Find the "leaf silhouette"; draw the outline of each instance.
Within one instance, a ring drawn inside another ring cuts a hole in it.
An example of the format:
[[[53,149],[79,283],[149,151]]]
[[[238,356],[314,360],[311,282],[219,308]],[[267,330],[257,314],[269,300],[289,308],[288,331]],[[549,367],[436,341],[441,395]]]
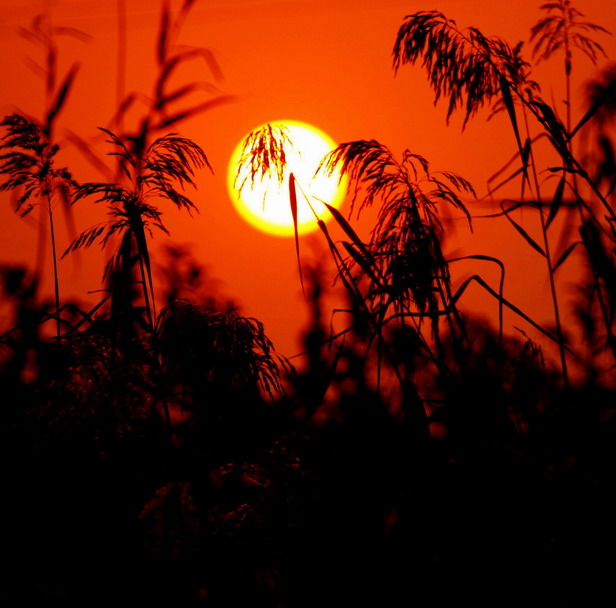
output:
[[[75,63],[69,71],[52,104],[51,105],[46,117],[44,127],[44,132],[46,136],[50,135],[54,121],[64,104],[73,82],[79,68],[79,64]]]
[[[581,241],[576,241],[567,247],[561,255],[553,266],[553,272],[555,272],[566,260],[575,248],[575,247],[581,243]]]
[[[563,200],[564,189],[566,181],[564,176],[560,179],[550,205],[550,210],[546,222],[546,229],[547,229],[556,216],[562,204]]]
[[[511,212],[523,206],[527,206],[528,203],[522,203],[513,201],[515,204],[507,208],[506,205],[511,202],[506,200],[500,204],[505,216],[513,226],[522,236],[530,246],[543,256],[547,256],[544,251],[538,243],[529,235],[525,229],[510,216]]]
[[[156,56],[157,60],[160,65],[164,64],[166,60],[168,52],[168,48],[170,25],[170,9],[168,0],[163,0],[160,12],[160,21]]]

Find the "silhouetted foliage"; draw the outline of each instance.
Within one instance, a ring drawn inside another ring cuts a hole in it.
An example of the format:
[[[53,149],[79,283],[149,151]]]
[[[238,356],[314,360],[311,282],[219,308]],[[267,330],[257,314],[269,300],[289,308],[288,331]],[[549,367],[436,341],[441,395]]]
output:
[[[576,48],[586,54],[592,62],[596,63],[599,55],[606,56],[602,46],[584,33],[587,32],[595,32],[610,33],[606,29],[599,25],[580,20],[584,15],[572,5],[571,0],[558,0],[554,2],[547,2],[540,7],[548,12],[548,16],[538,21],[536,25],[532,27],[530,41],[535,41],[533,55],[538,61],[547,60],[558,51],[563,51],[565,55],[565,70],[568,75],[572,68],[572,49]]]
[[[176,301],[161,311],[157,326],[156,344],[164,376],[173,384],[185,383],[193,391],[203,396],[210,395],[209,399],[221,399],[224,405],[228,406],[226,390],[256,396],[261,388],[272,399],[282,391],[279,375],[279,370],[271,342],[266,338],[262,324],[256,320],[243,317],[233,310],[223,311],[214,311],[183,301]]]
[[[437,295],[440,288],[434,284],[441,279],[448,283],[448,269],[440,247],[441,226],[437,212],[437,204],[447,203],[462,211],[470,221],[470,216],[457,191],[475,194],[468,181],[452,173],[429,173],[429,163],[420,156],[405,150],[402,161],[396,160],[388,149],[377,142],[358,141],[340,145],[328,157],[324,168],[330,173],[338,166],[342,175],[348,174],[354,187],[352,201],[358,198],[360,186],[365,188],[358,213],[365,207],[379,203],[379,215],[368,246],[371,254],[367,260],[362,258],[363,250],[353,242],[347,242],[345,246],[366,276],[373,280],[368,296],[380,300],[383,312],[391,305],[397,313],[410,312],[409,300],[422,312],[438,313]]]
[[[44,138],[38,125],[22,116],[15,114],[5,118],[0,125],[6,127],[7,131],[0,149],[13,151],[0,156],[3,162],[0,168],[0,173],[8,175],[8,179],[0,186],[0,190],[22,190],[17,200],[16,209],[23,217],[31,212],[35,205],[29,199],[34,198],[52,196],[56,189],[75,185],[67,168],[54,169],[53,160],[58,151],[58,145],[51,146]]]
[[[161,214],[155,206],[147,201],[151,198],[166,198],[177,206],[188,210],[195,209],[194,203],[184,195],[176,190],[173,181],[177,181],[181,187],[186,182],[194,186],[192,164],[199,168],[207,165],[207,160],[202,150],[190,140],[169,135],[156,140],[142,155],[139,142],[135,142],[135,149],[131,150],[112,133],[108,132],[112,143],[121,149],[111,154],[120,158],[120,167],[133,186],[130,190],[118,185],[105,183],[87,183],[78,186],[74,198],[75,202],[81,199],[94,196],[98,197],[95,202],[106,202],[110,207],[109,215],[116,220],[90,229],[76,238],[66,251],[65,254],[83,247],[89,247],[98,239],[104,247],[110,237],[116,234],[122,235],[126,232],[133,232],[133,238],[139,241],[145,230],[151,233],[150,225],[167,232],[160,218]]]
[[[292,145],[286,128],[281,125],[266,124],[265,126],[251,132],[244,141],[238,169],[238,173],[235,180],[236,184],[240,179],[239,190],[243,189],[247,182],[253,183],[258,179],[274,173],[281,185],[284,178],[284,168],[286,164],[286,148]]]
[[[532,91],[536,84],[528,79],[530,65],[521,56],[521,44],[511,48],[506,41],[499,38],[485,36],[474,27],[461,32],[454,22],[437,11],[424,11],[407,16],[398,33],[393,52],[393,62],[395,71],[407,63],[414,63],[422,58],[435,94],[435,102],[442,97],[449,97],[447,116],[462,107],[465,115],[464,125],[485,105],[495,102],[502,94],[511,95],[510,90],[527,88]]]
[[[261,323],[224,299],[186,247],[170,246],[158,264],[151,257],[148,236],[165,229],[159,204],[168,199],[178,210],[198,210],[183,188],[195,185],[195,171],[210,167],[202,149],[190,139],[164,130],[229,99],[207,83],[171,84],[179,64],[192,59],[204,60],[215,79],[220,73],[211,51],[183,47],[175,42],[195,0],[184,0],[174,12],[172,2],[162,2],[153,97],[133,131],[123,129],[136,95],[123,97],[107,137],[118,169],[100,182],[76,183],[67,169],[56,169],[52,130],[78,72],[73,66],[57,87],[56,44],[43,19],[34,22],[32,36],[44,43],[48,58],[46,122],[15,114],[5,118],[0,172],[7,177],[0,190],[16,190],[18,211],[26,215],[39,200],[51,211],[55,194],[73,202],[88,199],[108,206],[109,221],[79,234],[66,251],[115,242],[116,249],[106,269],[105,295],[92,309],[62,300],[56,286],[56,309],[38,293],[39,275],[16,266],[0,265],[2,327],[0,332],[0,479],[5,497],[1,509],[5,577],[0,594],[9,604],[110,604],[120,598],[136,604],[293,607],[363,605],[478,606],[592,606],[605,604],[613,570],[616,445],[614,393],[616,290],[613,136],[614,69],[609,63],[587,88],[586,110],[575,126],[542,98],[520,46],[464,29],[434,10],[406,16],[394,44],[394,69],[422,61],[437,99],[448,98],[448,117],[461,108],[465,124],[485,106],[505,111],[513,129],[515,157],[498,175],[504,185],[519,182],[520,195],[499,201],[514,237],[545,263],[554,307],[554,328],[542,326],[505,295],[505,266],[499,259],[479,253],[447,257],[445,210],[473,225],[476,193],[469,182],[453,172],[434,172],[426,159],[407,149],[400,158],[374,139],[342,143],[324,159],[319,170],[349,177],[350,217],[328,205],[333,222],[318,221],[343,296],[335,312],[324,308],[328,277],[320,260],[301,275],[310,316],[297,368],[276,352]],[[606,33],[603,27],[585,22],[568,0],[543,4],[548,14],[531,31],[536,57],[543,62],[564,51],[567,84],[575,48],[595,63],[603,51],[590,35]],[[241,187],[270,173],[283,182],[288,138],[284,128],[267,125],[246,138],[237,180]],[[499,330],[464,310],[464,294],[469,285],[479,286],[499,304]],[[501,279],[495,287],[477,272],[454,285],[450,270],[460,259],[495,266]],[[564,316],[561,268],[583,262],[569,318]],[[546,168],[554,177],[541,182],[535,149],[546,142],[560,159]],[[352,222],[370,207],[378,208],[369,238],[361,239]],[[585,159],[573,150],[576,133],[600,144]],[[212,100],[176,107],[200,88],[216,94]],[[510,335],[502,320],[505,308],[524,326]],[[291,210],[303,192],[292,174],[288,180]],[[559,348],[558,364],[530,331]],[[538,223],[540,237],[517,212],[522,208]],[[50,339],[45,324],[55,317],[58,331]],[[556,233],[564,212],[569,232]],[[349,322],[335,332],[334,318]],[[155,290],[154,268],[162,279]]]
[[[60,147],[47,140],[51,128],[41,127],[34,121],[17,114],[5,117],[0,126],[6,127],[8,133],[3,136],[0,150],[9,150],[8,154],[0,154],[0,173],[8,176],[8,180],[0,184],[0,191],[15,190],[19,192],[16,204],[16,210],[22,217],[28,215],[37,203],[44,205],[46,209],[50,231],[53,258],[57,337],[61,330],[60,305],[60,295],[53,211],[53,204],[58,197],[67,205],[76,184],[67,168],[54,168],[54,159]],[[58,101],[59,106],[63,103],[63,99]]]

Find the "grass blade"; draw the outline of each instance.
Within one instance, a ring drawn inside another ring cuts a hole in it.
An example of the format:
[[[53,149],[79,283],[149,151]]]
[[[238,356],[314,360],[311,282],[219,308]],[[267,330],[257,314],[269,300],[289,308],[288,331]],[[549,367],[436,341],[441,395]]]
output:
[[[563,200],[564,187],[566,182],[564,174],[557,186],[553,199],[550,205],[550,209],[546,223],[545,227],[547,229],[556,216],[556,215],[562,204]]]
[[[49,136],[51,132],[53,122],[62,108],[65,102],[73,81],[79,68],[79,64],[75,62],[69,71],[57,95],[48,112],[45,120],[44,131],[45,135]]]
[[[305,290],[301,265],[298,226],[297,195],[294,174],[291,172],[289,176],[289,198],[294,230],[294,237],[297,260],[300,282],[302,288],[302,292],[305,297]]]
[[[509,213],[516,208],[519,208],[522,204],[517,204],[513,207],[508,209],[505,208],[505,203],[508,201],[504,201],[500,204],[505,216],[519,233],[520,233],[530,246],[543,256],[546,257],[546,255],[544,251],[538,243],[528,234],[525,229],[509,216]]]
[[[477,283],[496,299],[539,331],[544,335],[549,338],[557,344],[562,345],[561,341],[541,326],[516,306],[503,297],[502,297],[478,275],[474,275],[463,282],[452,298],[452,302],[456,303],[470,283],[473,281]],[[570,349],[565,345],[563,345],[566,350],[571,353]]]
[[[473,254],[475,255],[462,256],[448,261],[449,263],[461,260],[474,259],[488,261],[492,262],[498,265],[500,269],[499,294],[499,338],[502,343],[503,335],[503,307],[504,291],[505,271],[505,267],[502,261],[495,257],[481,254]]]
[[[523,163],[523,171],[526,176],[530,146],[530,140],[527,138],[523,147],[522,143],[516,115],[514,102],[511,92],[511,86],[505,77],[501,75],[499,79],[501,92],[502,96],[514,133],[519,152]]]
[[[170,12],[168,0],[162,2],[160,17],[161,15],[158,39],[157,50],[157,60],[160,65],[164,64],[167,56],[169,36],[170,26]]]
[[[154,127],[157,131],[163,129],[173,124],[191,117],[199,113],[205,112],[218,106],[235,100],[237,96],[231,95],[224,95],[179,112],[165,119]]]
[[[561,255],[557,261],[552,268],[552,272],[555,272],[558,267],[565,262],[565,261],[569,256],[576,246],[582,242],[580,241],[576,241],[570,245]]]

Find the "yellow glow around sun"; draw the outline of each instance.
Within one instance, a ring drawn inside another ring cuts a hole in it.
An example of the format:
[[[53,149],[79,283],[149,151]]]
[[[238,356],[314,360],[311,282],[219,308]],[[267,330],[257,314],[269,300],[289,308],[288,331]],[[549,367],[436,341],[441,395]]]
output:
[[[230,159],[228,171],[228,186],[232,200],[237,210],[245,220],[258,229],[277,236],[294,236],[294,229],[290,202],[289,177],[292,172],[296,181],[298,232],[302,234],[315,230],[318,226],[317,219],[328,221],[332,216],[321,200],[336,208],[343,202],[346,179],[339,183],[339,172],[328,177],[323,170],[314,176],[320,162],[326,154],[336,147],[335,142],[326,134],[314,126],[296,121],[286,120],[269,123],[273,128],[284,127],[288,140],[283,141],[286,164],[281,182],[276,172],[270,172],[262,177],[258,175],[252,184],[249,167],[243,165],[238,176],[238,171],[243,150],[243,140],[237,145]]]

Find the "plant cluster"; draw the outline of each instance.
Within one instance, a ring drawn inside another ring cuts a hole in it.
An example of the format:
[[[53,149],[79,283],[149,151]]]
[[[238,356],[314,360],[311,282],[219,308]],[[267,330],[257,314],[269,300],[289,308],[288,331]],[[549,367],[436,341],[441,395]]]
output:
[[[48,106],[43,121],[18,114],[5,117],[0,159],[1,190],[15,192],[17,211],[26,215],[38,204],[47,214],[56,279],[53,305],[39,298],[37,273],[3,265],[0,270],[3,305],[13,317],[0,339],[0,385],[6,398],[1,426],[4,546],[12,570],[0,593],[13,601],[103,604],[122,597],[140,603],[171,601],[182,606],[334,606],[355,604],[449,606],[471,600],[480,605],[522,606],[533,596],[542,606],[603,605],[613,562],[606,554],[616,538],[612,514],[616,463],[614,413],[616,346],[616,217],[613,208],[616,167],[613,142],[616,72],[610,63],[589,86],[585,113],[574,123],[569,78],[581,52],[595,64],[603,50],[593,36],[606,33],[564,0],[543,4],[546,15],[530,32],[538,62],[563,55],[566,98],[561,108],[544,100],[522,47],[460,27],[437,11],[423,11],[405,17],[393,46],[393,69],[420,62],[448,116],[462,110],[465,125],[485,108],[505,115],[511,126],[514,160],[496,174],[501,181],[490,193],[517,186],[519,195],[501,199],[499,208],[518,238],[544,262],[552,299],[553,325],[545,328],[504,295],[505,268],[500,259],[477,253],[449,260],[444,245],[447,209],[473,224],[475,189],[456,172],[436,172],[418,152],[407,150],[398,159],[387,146],[375,140],[344,142],[323,159],[319,171],[349,176],[350,217],[329,206],[333,223],[317,222],[333,260],[348,327],[334,335],[322,303],[327,281],[320,269],[302,265],[296,229],[295,245],[311,323],[305,335],[304,368],[298,371],[276,353],[261,324],[209,291],[204,269],[181,247],[170,247],[156,288],[148,238],[163,226],[161,203],[192,213],[199,207],[184,191],[210,163],[200,146],[174,131],[184,119],[229,100],[224,94],[189,104],[200,83],[175,86],[172,77],[182,62],[204,58],[215,78],[219,70],[209,50],[180,47],[175,42],[195,0],[183,0],[175,14],[169,2],[162,3],[154,94],[133,130],[124,128],[138,94],[122,95],[112,128],[103,128],[115,165],[105,170],[107,181],[80,183],[67,168],[57,168],[53,124],[68,100],[77,67],[56,87],[56,33],[39,17],[30,34],[46,49]],[[103,298],[90,309],[62,300],[53,214],[58,201],[69,207],[89,201],[106,207],[110,219],[79,234],[64,254],[97,244],[117,247],[105,267]],[[286,132],[268,126],[248,136],[241,160],[246,182],[270,171],[284,179]],[[465,289],[474,282],[499,304],[499,326],[495,329],[463,310]],[[455,286],[449,267],[462,259],[497,265],[502,275],[496,287],[478,273]],[[564,312],[562,271],[575,263],[583,273],[572,312]],[[555,346],[556,361],[522,330],[511,336],[505,330],[505,309]],[[366,240],[357,235],[352,218],[376,206],[375,226]],[[289,202],[292,212],[305,189],[289,175]],[[565,318],[573,318],[578,341],[568,340]],[[542,146],[557,160],[542,167]],[[73,134],[71,140],[86,154],[85,142]],[[516,211],[530,210],[523,223]]]

